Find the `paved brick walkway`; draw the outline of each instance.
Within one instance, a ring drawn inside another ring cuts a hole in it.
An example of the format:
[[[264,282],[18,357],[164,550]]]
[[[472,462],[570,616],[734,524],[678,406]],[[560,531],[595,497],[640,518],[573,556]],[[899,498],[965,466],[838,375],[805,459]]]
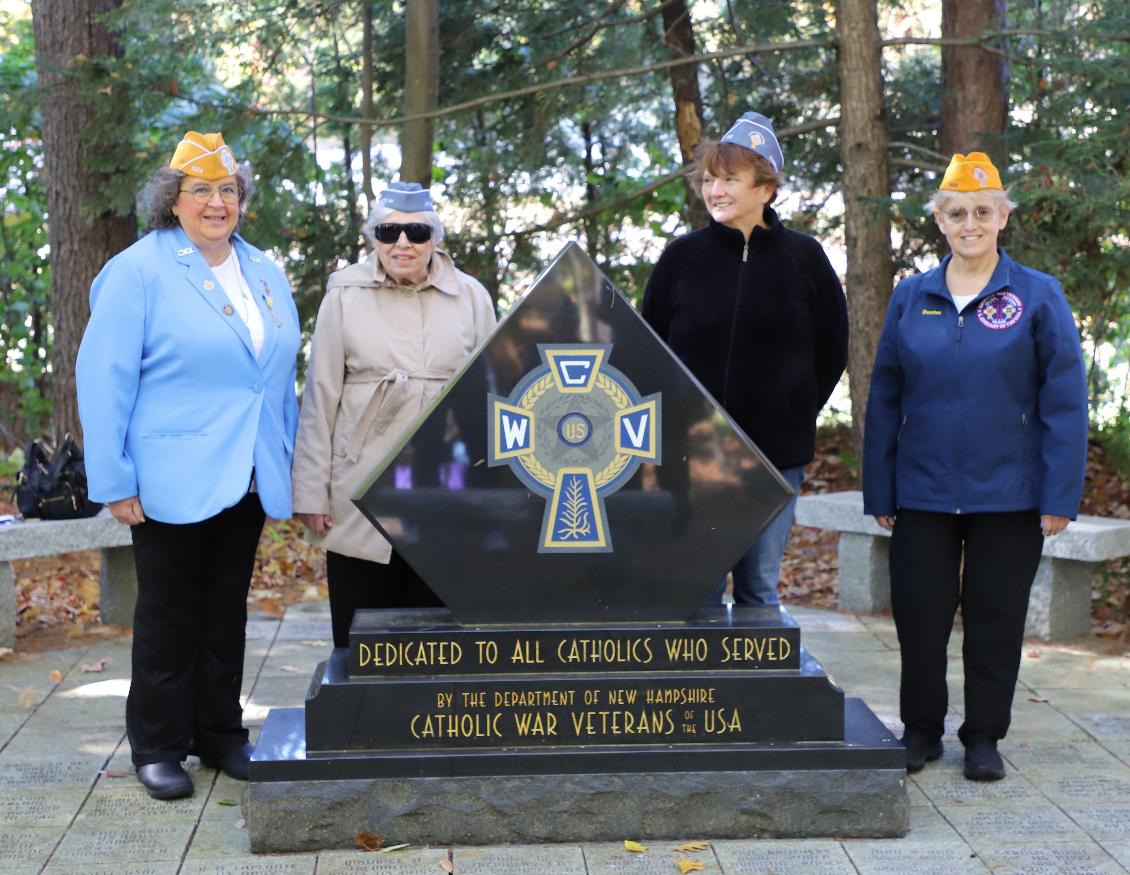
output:
[[[353,851],[257,856],[250,854],[240,808],[242,785],[188,760],[197,791],[192,798],[169,803],[150,801],[132,774],[122,723],[129,668],[128,640],[0,661],[0,875],[221,875],[307,875],[440,873],[448,860],[458,875],[589,875],[677,873],[675,842],[651,842],[646,854],[629,854],[618,844],[408,849],[385,855]],[[986,872],[1069,875],[1130,872],[1130,659],[1097,656],[1080,648],[1028,644],[1025,650],[1010,736],[1000,746],[1010,768],[1007,780],[983,785],[961,777],[961,749],[954,733],[961,720],[960,635],[951,643],[951,718],[947,725],[946,756],[909,780],[911,832],[900,840],[718,841],[686,856],[704,862],[705,872],[732,875],[803,873],[891,873],[920,875]],[[330,647],[328,613],[324,603],[292,607],[283,620],[254,619],[250,622],[245,683],[247,725],[258,727],[272,706],[300,705],[314,667]],[[861,696],[896,732],[898,660],[892,621],[797,608],[803,641],[850,696]],[[105,657],[110,660],[100,674],[81,671]]]

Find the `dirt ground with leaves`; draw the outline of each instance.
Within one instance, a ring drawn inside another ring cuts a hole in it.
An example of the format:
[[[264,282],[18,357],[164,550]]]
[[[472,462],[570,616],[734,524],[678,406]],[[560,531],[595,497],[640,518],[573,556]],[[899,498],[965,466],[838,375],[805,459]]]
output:
[[[91,638],[128,634],[127,628],[100,625],[97,551],[13,562],[17,586],[17,651],[39,651],[81,643]],[[324,553],[304,543],[298,521],[269,522],[262,535],[248,602],[249,611],[280,615],[286,605],[299,601],[327,599]],[[836,607],[836,533],[794,526],[783,566],[780,590],[783,603],[830,607]],[[1130,558],[1104,563],[1095,575],[1092,606],[1092,627],[1097,645],[1106,652],[1130,652]],[[828,429],[819,434],[816,457],[808,467],[803,493],[816,493],[859,488],[858,465],[851,452],[848,431]],[[1091,444],[1082,513],[1130,519],[1130,484],[1113,469],[1100,444]],[[11,484],[0,485],[0,513],[12,513]]]

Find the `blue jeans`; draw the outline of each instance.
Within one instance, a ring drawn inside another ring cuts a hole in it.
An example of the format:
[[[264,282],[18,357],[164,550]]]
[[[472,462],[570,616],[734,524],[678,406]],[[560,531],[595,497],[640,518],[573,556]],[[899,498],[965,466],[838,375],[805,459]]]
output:
[[[782,561],[793,521],[796,501],[795,496],[770,524],[732,570],[733,584],[733,593],[735,604],[758,604],[775,605],[779,604],[777,589]],[[804,479],[804,465],[780,470],[782,476],[797,493]],[[711,604],[719,602],[725,585],[724,580],[716,598],[712,598]]]

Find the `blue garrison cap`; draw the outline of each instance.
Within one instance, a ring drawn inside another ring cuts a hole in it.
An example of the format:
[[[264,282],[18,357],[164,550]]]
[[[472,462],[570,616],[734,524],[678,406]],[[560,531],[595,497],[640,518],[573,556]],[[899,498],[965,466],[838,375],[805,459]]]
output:
[[[775,133],[773,123],[764,115],[754,112],[747,112],[739,119],[734,124],[721,139],[719,143],[730,143],[756,153],[767,159],[777,172],[783,169],[783,154]]]
[[[416,182],[391,182],[386,190],[382,191],[378,200],[378,205],[403,212],[421,212],[434,210],[429,191]]]

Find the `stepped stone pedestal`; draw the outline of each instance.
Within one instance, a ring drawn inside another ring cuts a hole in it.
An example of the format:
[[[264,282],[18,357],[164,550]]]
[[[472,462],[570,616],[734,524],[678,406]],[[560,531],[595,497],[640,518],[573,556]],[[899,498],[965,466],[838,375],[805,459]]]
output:
[[[706,837],[899,836],[908,830],[904,750],[860,700],[846,698],[804,648],[798,624],[777,607],[703,606],[727,572],[792,495],[787,484],[575,245],[558,257],[356,496],[357,505],[446,604],[444,609],[363,611],[355,615],[348,648],[335,649],[313,675],[304,708],[271,711],[254,753],[244,808],[253,851],[288,851],[352,846],[356,834],[375,831],[391,843],[458,844]]]

